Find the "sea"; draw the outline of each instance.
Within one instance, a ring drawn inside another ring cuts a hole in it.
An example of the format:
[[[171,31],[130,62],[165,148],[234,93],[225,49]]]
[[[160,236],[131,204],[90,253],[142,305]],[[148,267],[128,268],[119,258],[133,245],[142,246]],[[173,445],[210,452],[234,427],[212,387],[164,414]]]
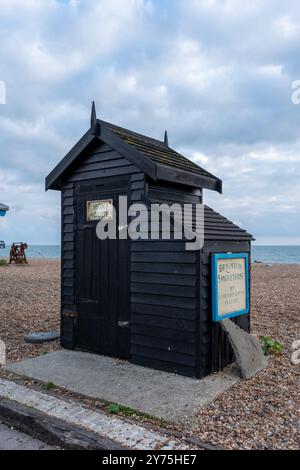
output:
[[[252,245],[252,261],[262,262],[271,264],[278,263],[286,263],[290,264],[295,263],[300,264],[300,245],[296,246]],[[28,258],[60,259],[61,255],[61,247],[58,245],[29,245],[26,254]],[[7,245],[5,249],[0,249],[0,258],[9,255],[9,246]]]

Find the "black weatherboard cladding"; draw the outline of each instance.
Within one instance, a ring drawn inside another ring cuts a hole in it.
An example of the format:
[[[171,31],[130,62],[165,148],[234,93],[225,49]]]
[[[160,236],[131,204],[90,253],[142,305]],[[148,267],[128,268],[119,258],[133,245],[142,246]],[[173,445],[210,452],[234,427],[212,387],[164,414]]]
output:
[[[142,186],[144,177],[137,168],[106,145],[100,142],[96,146],[94,145],[92,149],[88,149],[83,159],[70,169],[63,184],[61,193],[62,195],[62,287],[61,294],[62,316],[62,327],[61,342],[64,347],[72,349],[76,347],[77,341],[76,335],[77,335],[76,327],[78,320],[76,317],[77,310],[76,299],[76,278],[75,249],[76,225],[76,185],[80,183],[89,184],[93,184],[98,181],[104,181],[111,178],[121,178],[128,177],[133,188],[132,193],[136,190],[138,182]]]
[[[197,317],[198,295],[197,265],[198,253],[186,251],[184,240],[161,240],[137,241],[131,243],[131,266],[132,354],[132,361],[138,364],[191,376],[197,375]],[[202,195],[199,189],[170,184],[163,184],[146,179],[146,198],[161,203],[185,201],[191,203],[200,202]]]

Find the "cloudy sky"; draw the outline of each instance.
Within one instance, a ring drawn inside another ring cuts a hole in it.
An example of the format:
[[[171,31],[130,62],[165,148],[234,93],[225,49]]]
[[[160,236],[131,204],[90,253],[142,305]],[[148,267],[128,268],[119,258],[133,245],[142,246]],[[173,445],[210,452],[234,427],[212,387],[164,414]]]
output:
[[[0,0],[0,79],[6,84],[6,104],[0,106],[0,202],[8,204],[11,209],[7,216],[0,219],[0,238],[9,241],[23,240],[33,244],[56,244],[60,238],[60,196],[58,192],[44,192],[44,177],[88,128],[91,101],[95,99],[99,117],[159,139],[168,128],[170,145],[223,180],[223,195],[205,191],[205,202],[253,233],[260,244],[300,244],[300,107],[291,102],[292,82],[300,78],[300,2],[295,0],[176,0]]]

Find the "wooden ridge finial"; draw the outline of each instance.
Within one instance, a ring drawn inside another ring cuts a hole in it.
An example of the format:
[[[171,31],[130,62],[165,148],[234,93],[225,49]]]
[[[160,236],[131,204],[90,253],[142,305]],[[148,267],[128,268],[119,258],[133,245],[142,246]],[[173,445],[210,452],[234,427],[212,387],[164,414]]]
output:
[[[168,137],[168,133],[166,129],[165,131],[164,138],[164,142],[165,146],[169,147],[167,146],[169,146]]]
[[[97,120],[95,103],[94,101],[92,102],[91,115],[90,122],[91,132],[93,135],[97,135],[98,133],[98,124]]]

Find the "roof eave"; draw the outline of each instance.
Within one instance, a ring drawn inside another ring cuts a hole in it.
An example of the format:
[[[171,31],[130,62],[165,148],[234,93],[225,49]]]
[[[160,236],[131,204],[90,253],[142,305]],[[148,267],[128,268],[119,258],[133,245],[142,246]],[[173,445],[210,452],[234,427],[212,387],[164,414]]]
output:
[[[156,164],[148,158],[144,156],[144,154],[125,142],[110,130],[104,126],[101,126],[101,121],[98,120],[99,126],[97,135],[93,134],[90,128],[84,135],[50,173],[46,178],[45,183],[46,192],[48,189],[61,190],[61,178],[68,168],[93,141],[97,139],[108,145],[150,177],[155,180],[157,179],[156,174]]]
[[[196,173],[183,170],[165,165],[157,164],[157,179],[166,181],[175,182],[190,186],[213,190],[222,193],[222,180],[215,178],[202,175]]]
[[[82,137],[72,148],[66,155],[56,166],[49,174],[46,178],[45,183],[45,187],[46,191],[49,189],[60,190],[60,180],[62,175],[66,170],[78,157],[87,147],[88,145],[92,143],[95,138],[96,137],[90,133],[90,128]]]
[[[49,174],[46,178],[45,185],[46,190],[50,189],[61,190],[62,177],[67,170],[75,161],[80,155],[94,140],[98,139],[108,145],[138,168],[148,176],[155,181],[159,179],[166,181],[175,182],[195,187],[199,187],[216,191],[222,194],[222,181],[213,175],[207,176],[165,165],[155,162],[149,158],[142,152],[126,142],[107,127],[103,121],[97,119],[97,132],[95,133],[91,127],[60,162]]]

